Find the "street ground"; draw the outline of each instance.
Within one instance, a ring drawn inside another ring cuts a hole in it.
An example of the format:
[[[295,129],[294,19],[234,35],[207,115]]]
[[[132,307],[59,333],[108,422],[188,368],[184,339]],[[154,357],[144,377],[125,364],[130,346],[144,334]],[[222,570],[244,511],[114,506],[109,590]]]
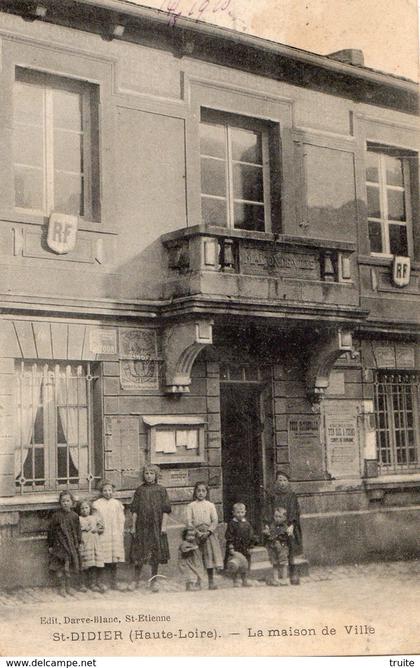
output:
[[[418,612],[420,597],[420,560],[331,567],[311,567],[310,575],[301,579],[301,586],[271,587],[257,581],[252,588],[232,588],[231,582],[222,576],[217,578],[218,591],[186,592],[181,582],[174,580],[161,580],[161,592],[153,594],[146,584],[137,592],[76,593],[75,597],[63,599],[54,588],[32,588],[0,593],[0,614],[1,628],[0,655],[5,656],[80,656],[215,655],[278,655],[327,655],[414,654],[420,651],[420,620]]]

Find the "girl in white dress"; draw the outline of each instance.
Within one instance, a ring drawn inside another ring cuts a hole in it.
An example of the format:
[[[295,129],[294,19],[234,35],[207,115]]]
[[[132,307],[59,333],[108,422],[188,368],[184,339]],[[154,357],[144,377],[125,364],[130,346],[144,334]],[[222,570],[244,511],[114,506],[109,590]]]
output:
[[[102,480],[99,487],[102,496],[93,502],[93,507],[99,512],[104,524],[104,531],[99,537],[99,543],[105,566],[104,571],[109,572],[112,589],[122,589],[117,581],[117,564],[125,561],[124,540],[124,526],[125,522],[124,509],[122,503],[113,497],[114,491],[114,485],[108,480]],[[102,591],[107,590],[107,586],[104,581],[99,585]]]
[[[193,500],[187,507],[187,525],[194,527],[198,544],[202,555],[204,565],[207,570],[209,589],[214,590],[218,587],[214,582],[214,569],[221,569],[223,566],[223,560],[219,542],[215,532],[218,525],[218,517],[215,505],[209,501],[209,489],[205,482],[197,482],[194,488],[193,496]]]

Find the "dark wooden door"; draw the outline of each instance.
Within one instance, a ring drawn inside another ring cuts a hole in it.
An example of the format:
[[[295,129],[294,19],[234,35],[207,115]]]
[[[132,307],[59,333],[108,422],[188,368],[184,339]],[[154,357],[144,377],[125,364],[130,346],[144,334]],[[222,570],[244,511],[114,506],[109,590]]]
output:
[[[235,502],[244,502],[247,507],[247,516],[250,522],[257,528],[260,520],[261,504],[262,465],[261,448],[261,435],[262,427],[260,417],[260,388],[246,385],[234,384],[223,384],[221,388],[222,465],[223,473],[223,494],[224,516],[225,521],[229,520],[232,514],[232,507]]]

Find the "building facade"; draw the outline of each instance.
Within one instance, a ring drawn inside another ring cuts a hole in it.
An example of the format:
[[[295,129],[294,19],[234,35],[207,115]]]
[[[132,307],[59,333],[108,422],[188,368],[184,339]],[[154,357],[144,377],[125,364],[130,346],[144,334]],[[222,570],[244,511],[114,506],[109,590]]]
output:
[[[416,520],[420,508],[419,347],[420,258],[417,85],[364,67],[359,53],[343,52],[324,57],[152,10],[108,0],[31,3],[9,0],[1,6],[0,199],[0,521],[1,587],[47,581],[46,527],[61,490],[70,488],[78,498],[96,496],[97,481],[104,476],[113,480],[118,498],[129,503],[145,462],[158,463],[173,504],[168,536],[175,547],[196,480],[206,480],[223,523],[236,500],[243,500],[257,530],[261,524],[265,497],[278,470],[288,472],[301,503],[306,556],[311,564],[413,556],[420,547]]]

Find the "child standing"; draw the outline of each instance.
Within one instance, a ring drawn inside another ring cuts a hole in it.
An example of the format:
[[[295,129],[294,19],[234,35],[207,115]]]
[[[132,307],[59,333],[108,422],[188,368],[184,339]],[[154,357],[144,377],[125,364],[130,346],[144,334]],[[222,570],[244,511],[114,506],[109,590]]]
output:
[[[80,569],[79,548],[81,537],[79,518],[72,508],[74,501],[73,497],[69,491],[62,491],[59,496],[60,509],[54,513],[50,521],[48,533],[49,559],[49,567],[51,571],[55,572],[58,580],[59,592],[64,598],[67,595],[74,595],[74,591],[71,587],[71,573],[78,573]]]
[[[218,524],[218,515],[214,504],[209,501],[209,490],[207,485],[203,482],[197,482],[194,487],[193,500],[187,507],[187,524],[195,528],[196,536],[202,556],[204,565],[207,570],[208,580],[208,585],[210,590],[214,590],[218,588],[214,581],[214,569],[221,569],[223,566],[223,562],[220,545],[217,536],[214,534]]]
[[[233,506],[233,517],[228,524],[225,535],[226,542],[225,567],[227,566],[227,562],[232,549],[237,552],[241,553],[247,560],[249,569],[250,563],[250,549],[255,542],[254,533],[251,525],[246,518],[246,507],[244,503],[235,503]],[[242,581],[244,586],[250,586],[246,578]]]
[[[108,588],[104,580],[105,572],[109,573],[111,588],[119,590],[122,589],[117,580],[117,564],[125,561],[124,542],[124,525],[125,521],[123,504],[118,500],[113,498],[114,490],[114,485],[108,480],[102,480],[99,486],[102,496],[93,502],[93,508],[98,511],[104,522],[104,531],[99,537],[99,545],[102,555],[104,563],[104,569],[102,573],[100,587],[103,592]]]
[[[86,592],[89,587],[92,591],[99,592],[103,590],[97,583],[97,569],[102,569],[104,565],[103,555],[100,546],[100,536],[104,531],[104,525],[99,513],[93,511],[92,505],[89,500],[85,499],[80,501],[78,506],[81,535],[80,553],[81,569],[84,576],[80,590]]]
[[[172,510],[166,488],[158,484],[159,468],[153,465],[146,465],[143,470],[143,483],[136,490],[130,507],[133,517],[131,560],[134,564],[134,579],[129,586],[129,590],[133,590],[140,585],[140,576],[143,565],[148,561],[151,566],[151,588],[154,593],[160,590],[156,577],[158,573],[159,564],[167,563],[170,557],[166,529],[167,519]]]
[[[201,583],[205,578],[205,573],[201,553],[196,539],[194,527],[187,526],[182,533],[182,542],[179,547],[178,568],[185,579],[187,591],[197,591],[201,589]]]
[[[275,586],[282,585],[288,585],[289,547],[290,538],[288,529],[287,516],[287,510],[284,508],[275,508],[273,521],[270,526],[265,526],[263,533],[264,541],[266,545],[271,563],[273,567],[273,575],[272,580],[267,583]]]

